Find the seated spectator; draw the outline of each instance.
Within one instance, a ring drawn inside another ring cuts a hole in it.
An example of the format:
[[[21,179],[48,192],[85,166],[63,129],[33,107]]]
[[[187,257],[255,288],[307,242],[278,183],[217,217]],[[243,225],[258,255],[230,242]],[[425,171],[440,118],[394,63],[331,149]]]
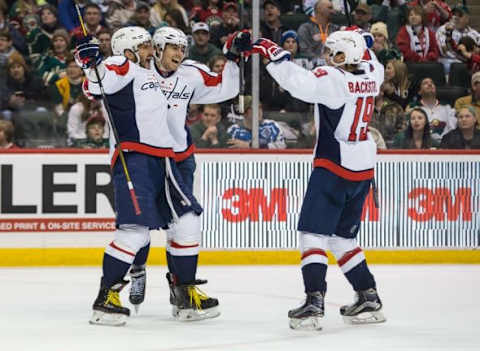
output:
[[[30,59],[35,59],[39,56],[46,54],[51,44],[50,37],[40,27],[40,18],[36,15],[28,15],[23,18],[24,27],[26,30],[26,41],[28,48],[29,55]]]
[[[396,41],[398,47],[402,53],[405,61],[408,62],[435,62],[439,56],[439,51],[436,40],[435,33],[426,26],[425,27],[423,8],[419,6],[409,8],[408,13],[408,21],[406,25],[400,28]]]
[[[36,0],[15,0],[11,6],[9,12],[9,19],[17,19],[20,23],[25,16],[38,13],[39,6]]]
[[[94,148],[109,148],[109,143],[108,139],[104,137],[105,131],[105,118],[96,116],[88,119],[86,123],[86,139],[79,139],[75,140],[74,147],[91,149]]]
[[[188,51],[188,58],[202,63],[207,64],[210,59],[214,56],[222,54],[221,50],[209,42],[210,37],[209,28],[207,24],[202,22],[194,23],[192,27],[193,44]]]
[[[227,59],[225,56],[221,55],[216,55],[211,58],[208,63],[210,70],[218,74],[222,72],[225,65],[227,61]]]
[[[137,5],[135,0],[111,0],[110,3],[106,18],[107,23],[109,28],[114,31],[126,25],[134,14],[136,10]]]
[[[112,32],[105,28],[98,33],[97,38],[99,42],[100,51],[104,58],[106,58],[113,55],[111,44]]]
[[[66,76],[56,81],[49,89],[50,97],[51,101],[54,105],[55,111],[58,117],[62,116],[66,112],[67,112],[81,94],[83,94],[82,89],[83,78],[84,78],[82,69],[76,64],[74,57],[71,55],[66,58]],[[65,115],[65,121],[67,119]]]
[[[0,149],[14,149],[19,147],[14,143],[14,136],[15,132],[14,127],[12,122],[5,120],[0,120]]]
[[[85,94],[81,94],[78,98],[76,103],[72,105],[68,112],[67,127],[68,144],[75,144],[77,139],[83,139],[87,138],[86,131],[86,125],[88,120],[93,117],[99,117],[104,119],[104,114],[102,106],[99,100],[88,99]],[[105,129],[104,139],[108,137],[108,129]]]
[[[283,48],[291,53],[291,61],[300,66],[306,69],[310,69],[310,70],[314,68],[313,62],[299,51],[299,41],[297,33],[293,30],[289,30],[282,33],[280,44]]]
[[[142,27],[145,29],[153,36],[156,29],[152,24],[150,20],[150,7],[148,3],[143,1],[138,1],[136,4],[135,12],[130,18],[129,23],[128,21],[127,26],[137,26]]]
[[[419,6],[423,8],[425,15],[425,25],[429,27],[432,31],[436,31],[439,27],[448,21],[451,15],[451,9],[445,1],[441,0],[414,0],[409,2],[408,7],[414,7]]]
[[[169,9],[165,15],[165,21],[169,26],[180,29],[182,31],[186,34],[190,33],[188,26],[184,24],[183,20],[183,16],[181,11],[175,8],[171,9]]]
[[[406,20],[406,15],[407,7],[406,3],[410,0],[368,0],[367,3],[371,6],[372,10],[372,22],[382,22],[386,24],[388,31],[388,38],[396,38],[398,32],[401,26],[405,24]]]
[[[227,147],[227,141],[229,137],[225,129],[221,123],[221,107],[217,104],[208,104],[204,106],[201,120],[190,127],[190,131],[195,144],[199,148],[223,148]]]
[[[370,31],[371,24],[370,22],[372,18],[372,11],[369,5],[360,2],[353,12],[353,24],[365,31]]]
[[[88,34],[96,37],[101,30],[106,27],[101,25],[102,17],[101,9],[98,4],[92,3],[87,3],[84,8],[83,17],[85,28]],[[84,37],[82,26],[78,26],[72,30],[72,39],[74,46],[80,40]],[[74,16],[77,17],[77,15]]]
[[[442,137],[440,148],[445,149],[480,149],[480,130],[478,129],[478,125],[476,111],[473,107],[462,107],[457,114],[457,122],[458,120],[457,128],[451,131]]]
[[[280,19],[281,13],[279,4],[274,0],[265,0],[263,4],[263,19],[260,23],[260,28],[261,36],[268,39],[280,44],[282,33],[288,29],[282,24]]]
[[[57,12],[54,6],[48,4],[42,6],[39,12],[41,27],[42,31],[51,39],[55,31],[59,29],[64,29],[59,22],[57,15]]]
[[[421,108],[416,107],[410,112],[408,124],[406,131],[398,133],[395,137],[393,144],[393,148],[398,149],[431,149],[432,147],[436,147],[437,143],[431,138],[430,130],[430,126],[426,112]]]
[[[473,74],[480,71],[480,46],[476,43],[474,39],[468,36],[465,36],[460,39],[458,46],[453,41],[451,42],[452,46],[457,53],[457,54],[462,55],[460,59],[467,64],[471,74]]]
[[[370,31],[374,38],[374,43],[372,49],[380,62],[385,66],[389,60],[401,60],[402,56],[400,52],[390,45],[388,33],[386,24],[382,22],[376,22],[371,27]]]
[[[408,69],[406,64],[398,60],[392,60],[387,63],[385,70],[385,80],[383,84],[383,88],[385,97],[400,104],[405,109],[409,102],[412,101],[416,93],[413,85],[408,76]]]
[[[17,50],[13,47],[13,43],[10,35],[8,31],[0,31],[0,75],[2,78],[6,77],[6,70],[7,64],[9,59],[13,54],[20,55]]]
[[[213,30],[214,27],[219,26],[223,22],[222,15],[221,0],[200,0],[200,6],[195,6],[191,12],[190,19],[195,22],[205,22]]]
[[[10,22],[8,20],[6,16],[6,10],[0,8],[0,33],[8,33],[10,38],[9,40],[13,42],[13,47],[17,50],[22,54],[28,54],[26,43],[23,34]]]
[[[250,148],[252,140],[252,119],[253,115],[252,106],[252,97],[246,95],[244,102],[245,112],[243,120],[241,122],[234,124],[228,128],[227,132],[231,138],[227,142],[230,148]],[[282,130],[276,122],[272,120],[263,120],[263,110],[260,104],[259,109],[259,144],[260,148],[277,149],[285,149],[286,145]]]
[[[223,45],[226,41],[229,35],[240,29],[240,22],[238,10],[238,5],[234,2],[226,2],[223,6],[222,16],[223,20],[222,24],[213,28],[211,32],[211,42],[218,47],[223,47]]]
[[[154,27],[160,27],[165,20],[165,16],[168,10],[173,9],[177,9],[181,11],[185,27],[188,26],[189,22],[187,14],[184,8],[180,5],[179,5],[177,0],[156,0],[150,11],[150,21]]]
[[[58,29],[53,33],[51,41],[51,46],[48,52],[49,56],[53,57],[59,61],[64,64],[66,63],[66,58],[70,53],[70,37],[65,29]]]
[[[381,89],[380,95],[375,100],[376,105],[372,120],[368,125],[378,130],[382,136],[388,148],[392,147],[394,136],[398,133],[406,129],[403,108],[398,104],[382,97],[383,94]]]
[[[324,65],[325,61],[322,57],[325,42],[329,34],[340,29],[340,27],[330,22],[330,18],[334,11],[331,0],[319,0],[315,6],[314,15],[309,22],[304,23],[297,29],[300,51],[304,55],[314,61],[314,65]]]
[[[440,57],[438,61],[444,65],[446,74],[448,74],[450,70],[450,65],[455,62],[461,62],[462,56],[455,49],[458,45],[462,37],[467,36],[471,37],[478,45],[480,42],[480,33],[469,26],[470,17],[469,15],[469,11],[466,7],[460,6],[456,6],[452,12],[453,16],[451,21],[440,27],[436,33],[436,37],[440,52]]]
[[[471,91],[472,89],[471,95],[465,96],[458,99],[455,103],[455,108],[457,115],[461,109],[470,106],[474,108],[476,112],[475,114],[477,118],[477,128],[480,128],[480,72],[476,72],[472,77],[471,82]]]
[[[427,114],[431,129],[432,138],[439,143],[442,137],[451,130],[455,129],[457,121],[455,115],[455,110],[449,105],[443,105],[439,103],[436,94],[436,86],[431,78],[425,78],[421,81],[418,93],[420,99],[416,102],[411,104],[411,107],[421,107]]]

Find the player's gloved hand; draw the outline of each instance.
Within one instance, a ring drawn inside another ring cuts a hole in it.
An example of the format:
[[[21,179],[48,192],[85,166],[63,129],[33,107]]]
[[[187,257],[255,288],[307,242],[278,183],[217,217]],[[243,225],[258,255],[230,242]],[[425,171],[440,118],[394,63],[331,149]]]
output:
[[[227,59],[235,61],[239,59],[241,53],[245,53],[251,51],[251,36],[248,30],[244,29],[244,30],[235,32],[230,35],[225,43],[223,48],[223,52]]]
[[[290,60],[291,56],[290,52],[285,50],[279,46],[274,42],[268,39],[260,38],[252,45],[251,53],[257,53],[269,60],[275,62],[280,62],[284,60]]]
[[[75,59],[77,64],[83,69],[87,69],[100,64],[103,58],[102,54],[100,52],[98,41],[91,36],[87,36],[79,41],[75,49]]]

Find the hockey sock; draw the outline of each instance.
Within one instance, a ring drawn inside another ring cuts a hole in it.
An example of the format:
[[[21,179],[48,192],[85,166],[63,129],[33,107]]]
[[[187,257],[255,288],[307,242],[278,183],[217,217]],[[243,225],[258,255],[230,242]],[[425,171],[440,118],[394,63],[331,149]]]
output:
[[[177,279],[178,284],[191,284],[195,281],[198,258],[198,255],[188,256],[177,256],[171,255],[174,268],[175,275]]]
[[[343,273],[352,286],[355,291],[367,290],[367,289],[377,287],[373,276],[369,270],[367,264],[365,260],[364,260],[347,272]]]
[[[141,266],[145,265],[148,257],[150,247],[150,243],[148,243],[148,244],[140,249],[136,254],[133,263],[134,266]]]
[[[123,279],[127,272],[130,267],[130,264],[120,260],[110,255],[105,253],[103,260],[103,283],[109,288]]]
[[[166,251],[166,256],[168,269],[170,273],[175,274],[174,264],[173,261],[173,256],[169,253],[171,252]]]
[[[327,284],[325,278],[326,277],[327,265],[318,263],[312,263],[306,265],[302,267],[302,274],[305,288],[305,292],[316,292],[314,291],[326,292]]]

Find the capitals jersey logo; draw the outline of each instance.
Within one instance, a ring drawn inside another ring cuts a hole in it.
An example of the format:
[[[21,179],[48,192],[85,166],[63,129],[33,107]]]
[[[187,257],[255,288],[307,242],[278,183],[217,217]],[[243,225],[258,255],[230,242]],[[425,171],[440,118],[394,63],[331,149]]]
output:
[[[146,82],[141,85],[141,90],[143,91],[151,89],[153,89],[156,91],[159,89],[161,89],[160,83],[154,75],[150,75],[148,76],[147,77]]]

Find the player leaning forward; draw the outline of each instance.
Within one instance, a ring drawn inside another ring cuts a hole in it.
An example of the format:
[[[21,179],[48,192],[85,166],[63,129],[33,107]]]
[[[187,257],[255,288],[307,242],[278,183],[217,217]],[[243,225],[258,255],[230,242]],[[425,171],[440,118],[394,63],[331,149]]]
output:
[[[159,88],[150,66],[153,53],[150,33],[139,27],[128,27],[117,30],[112,37],[112,47],[114,55],[101,62],[98,45],[87,40],[78,46],[76,52],[77,60],[85,70],[88,80],[88,90],[95,95],[100,94],[97,76],[91,66],[96,65],[106,94],[106,102],[110,107],[130,174],[133,182],[142,214],[136,216],[121,164],[117,159],[114,139],[110,140],[111,149],[112,175],[115,194],[116,227],[114,239],[106,248],[103,261],[103,274],[99,293],[93,305],[93,315],[90,322],[94,324],[123,325],[131,312],[120,304],[119,293],[128,282],[124,277],[132,264],[138,251],[150,241],[149,230],[163,227],[174,221],[184,229],[184,239],[190,244],[200,238],[200,222],[199,218],[202,208],[184,184],[174,161],[174,141],[167,124],[168,102]],[[194,317],[199,308],[207,304],[212,310],[218,306],[218,300],[204,296],[200,297],[193,281],[186,282],[178,288],[176,304],[181,312],[177,317],[187,319]],[[191,265],[185,268],[186,272],[197,269]]]
[[[254,44],[253,50],[271,61],[266,68],[275,80],[294,97],[313,104],[317,137],[314,153],[314,168],[310,177],[301,212],[298,227],[300,234],[301,263],[307,301],[297,309],[289,310],[290,328],[308,328],[321,329],[318,319],[324,316],[324,301],[327,285],[325,280],[328,261],[326,251],[331,250],[344,274],[356,293],[356,300],[353,304],[341,307],[339,312],[347,323],[374,323],[386,321],[381,311],[382,304],[376,290],[375,280],[368,268],[364,254],[357,243],[356,237],[359,230],[362,208],[373,178],[376,154],[376,146],[367,129],[374,107],[374,99],[383,83],[384,69],[376,60],[361,61],[367,47],[361,34],[350,31],[333,32],[327,39],[326,46],[329,51],[329,66],[308,71],[288,61],[289,54],[269,40],[261,39]]]
[[[208,67],[195,61],[189,60],[184,60],[187,47],[187,37],[180,29],[169,27],[160,27],[153,36],[153,42],[155,53],[155,62],[152,68],[154,74],[160,83],[160,87],[169,102],[168,119],[168,125],[175,142],[174,148],[176,164],[186,186],[193,194],[193,179],[196,166],[194,155],[194,146],[186,121],[188,110],[190,104],[205,104],[218,103],[235,97],[239,91],[239,69],[235,61],[239,60],[240,50],[246,51],[250,49],[250,34],[246,31],[233,33],[229,38],[224,47],[224,53],[229,58],[222,72],[218,74],[210,71]],[[182,245],[177,239],[182,236],[181,231],[185,229],[176,224],[171,224],[167,230],[167,240],[166,251],[168,268],[167,279],[171,288],[170,301],[173,305],[172,314],[176,314],[176,306],[173,302],[175,298],[174,285],[183,283],[181,279],[192,280],[195,272],[190,270],[189,274],[177,274],[177,271],[183,271],[186,264],[196,265],[198,258],[199,245]],[[145,266],[148,250],[148,245],[139,251],[132,267],[131,274],[132,282],[130,294],[130,300],[136,307],[143,302],[145,295],[146,275]],[[197,280],[196,283],[204,283],[207,281]]]

